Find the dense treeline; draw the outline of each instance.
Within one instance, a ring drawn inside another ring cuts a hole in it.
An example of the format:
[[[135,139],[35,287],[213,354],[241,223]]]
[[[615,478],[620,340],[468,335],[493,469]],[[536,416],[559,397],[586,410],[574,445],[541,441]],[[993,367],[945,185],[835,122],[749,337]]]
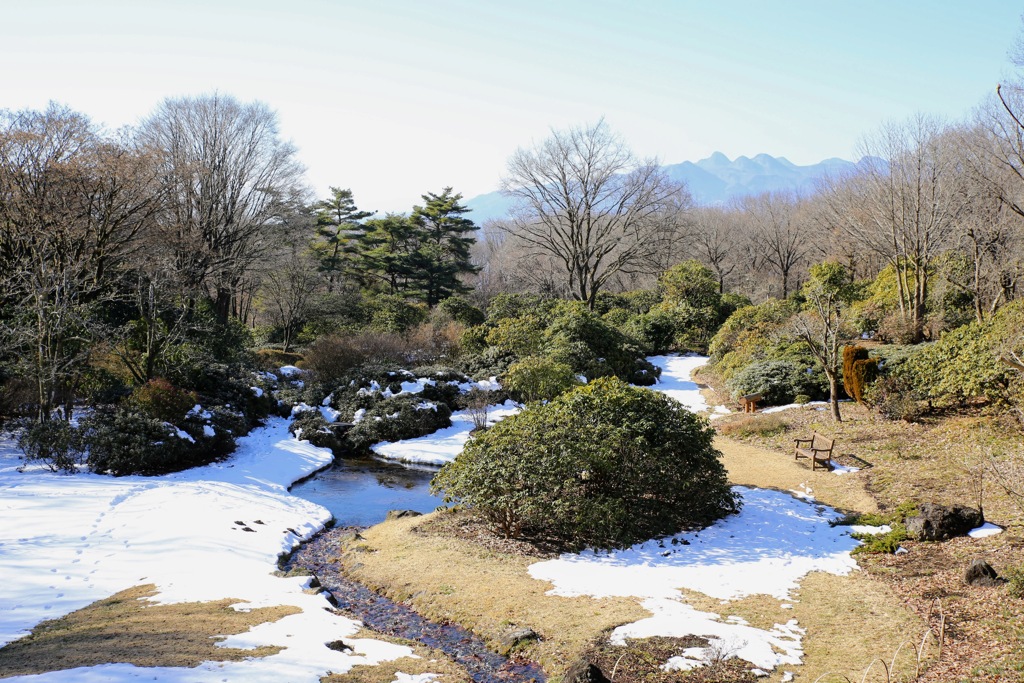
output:
[[[651,286],[660,273],[683,258],[697,258],[714,271],[721,291],[734,291],[755,301],[792,296],[809,279],[811,265],[829,260],[843,264],[857,281],[885,278],[892,283],[891,301],[879,302],[876,329],[887,336],[913,342],[937,338],[942,330],[959,326],[971,319],[982,321],[1017,295],[1024,257],[1024,143],[1013,112],[1024,111],[1024,100],[1019,89],[1001,88],[1003,102],[996,98],[979,109],[971,121],[952,125],[924,116],[884,127],[861,144],[862,159],[855,171],[826,179],[815,193],[804,195],[777,193],[750,197],[729,206],[694,207],[685,201],[661,211],[674,211],[669,264],[650,256],[648,266],[620,269],[603,284],[614,292]],[[518,219],[486,226],[479,252],[487,268],[483,286],[494,291],[516,290],[574,297],[572,281],[559,273],[563,267],[521,233]]]
[[[251,403],[269,377],[252,374],[259,346],[318,348],[311,361],[325,364],[323,348],[363,361],[357,346],[402,349],[406,359],[462,357],[462,371],[495,369],[521,385],[520,398],[552,398],[581,377],[614,375],[641,385],[654,379],[642,356],[670,350],[712,351],[713,369],[737,393],[765,393],[780,401],[829,395],[838,420],[837,399],[843,395],[842,347],[861,335],[883,342],[918,344],[969,324],[988,329],[1017,297],[1024,250],[1024,130],[1015,114],[1024,108],[1020,89],[1005,88],[968,123],[950,125],[923,116],[885,128],[863,144],[864,158],[853,173],[827,179],[813,195],[763,195],[726,207],[694,207],[684,187],[666,177],[654,160],[636,158],[604,122],[553,133],[548,140],[512,154],[503,187],[518,203],[509,219],[478,228],[453,188],[427,193],[408,213],[379,216],[360,209],[350,190],[336,188],[318,201],[306,189],[294,149],[279,136],[275,114],[265,106],[218,95],[167,100],[135,127],[110,133],[64,107],[0,114],[0,328],[5,344],[0,359],[0,414],[29,418],[40,434],[72,419],[77,405],[104,406],[89,419],[125,422],[127,413],[202,442],[217,425],[159,414],[144,392],[194,395],[202,415],[219,406],[247,425],[272,408],[267,400]],[[1020,365],[1020,345],[1006,332],[992,357],[1012,374]]]

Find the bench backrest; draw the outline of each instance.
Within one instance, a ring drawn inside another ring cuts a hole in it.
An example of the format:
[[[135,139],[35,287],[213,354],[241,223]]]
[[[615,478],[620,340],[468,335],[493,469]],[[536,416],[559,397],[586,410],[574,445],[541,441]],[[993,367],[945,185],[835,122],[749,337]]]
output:
[[[812,447],[821,450],[831,450],[834,445],[834,439],[829,439],[813,431],[812,436]]]

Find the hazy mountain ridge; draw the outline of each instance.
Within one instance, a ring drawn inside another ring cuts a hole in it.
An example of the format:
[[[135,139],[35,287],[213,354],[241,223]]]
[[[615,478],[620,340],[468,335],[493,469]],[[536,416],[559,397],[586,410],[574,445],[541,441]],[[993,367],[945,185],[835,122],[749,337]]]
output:
[[[752,158],[741,156],[733,160],[719,152],[696,162],[687,161],[662,167],[672,179],[685,182],[698,205],[724,205],[735,199],[767,192],[791,191],[801,194],[813,192],[820,180],[828,174],[840,174],[856,170],[866,159],[855,162],[837,158],[826,159],[816,164],[799,166],[782,157],[776,157],[766,154],[758,154]],[[506,215],[512,203],[510,199],[497,191],[470,198],[465,204],[473,210],[469,217],[479,224],[487,220],[501,218]]]

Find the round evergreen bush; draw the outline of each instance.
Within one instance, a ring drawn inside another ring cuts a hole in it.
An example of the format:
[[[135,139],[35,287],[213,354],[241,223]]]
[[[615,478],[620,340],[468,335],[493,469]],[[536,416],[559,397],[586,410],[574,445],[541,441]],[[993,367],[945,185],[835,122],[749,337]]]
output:
[[[620,547],[708,523],[739,509],[739,501],[726,483],[726,472],[712,443],[714,432],[706,421],[663,394],[625,384],[617,378],[602,378],[562,395],[547,404],[535,403],[470,440],[463,452],[436,475],[431,488],[444,494],[447,501],[464,503],[490,522],[498,532],[510,538],[523,535],[554,538],[569,547]]]
[[[732,378],[727,384],[736,396],[751,394],[761,394],[763,402],[768,405],[784,405],[794,402],[797,395],[806,395],[812,397],[820,397],[824,395],[821,376],[794,362],[782,360],[770,360],[750,364]]]
[[[502,385],[514,399],[522,403],[543,400],[550,400],[581,383],[568,365],[556,362],[548,358],[532,356],[512,365],[502,377]]]

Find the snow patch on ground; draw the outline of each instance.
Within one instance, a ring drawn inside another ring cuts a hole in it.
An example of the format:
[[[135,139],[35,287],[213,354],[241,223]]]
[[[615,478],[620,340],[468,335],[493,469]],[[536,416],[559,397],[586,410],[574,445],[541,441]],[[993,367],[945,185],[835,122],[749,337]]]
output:
[[[968,536],[975,539],[988,537],[1001,533],[1004,529],[994,524],[986,522],[985,524],[968,532]]]
[[[708,363],[708,357],[691,354],[683,356],[673,355],[647,357],[647,361],[663,370],[657,383],[650,388],[661,392],[677,400],[694,413],[706,413],[711,409],[700,392],[698,385],[691,379],[693,371]]]
[[[451,417],[452,425],[425,436],[394,442],[382,442],[371,446],[371,450],[381,457],[404,462],[435,465],[439,466],[451,461],[462,451],[474,427],[472,416],[468,409],[452,413]],[[519,412],[521,407],[513,401],[507,401],[503,404],[488,406],[487,418],[488,424],[492,425],[508,416]]]
[[[840,516],[835,511],[777,491],[735,487],[745,503],[741,512],[723,519],[706,529],[642,543],[627,549],[608,552],[585,551],[530,565],[530,576],[554,584],[549,594],[567,596],[636,597],[653,616],[618,628],[612,634],[613,643],[640,637],[698,635],[711,639],[713,649],[732,653],[764,669],[800,662],[802,631],[793,620],[764,631],[736,619],[723,619],[720,615],[699,611],[684,602],[680,589],[693,590],[727,602],[756,594],[767,594],[786,601],[801,579],[812,570],[844,575],[858,568],[850,553],[858,544],[847,527],[832,527],[828,523]],[[695,652],[671,664],[681,666],[696,659]]]
[[[828,406],[828,401],[811,401],[809,402],[800,404],[795,403],[779,406],[774,406],[762,409],[760,412],[763,414],[769,414],[806,407],[811,407]]]
[[[304,371],[296,366],[290,365],[279,367],[278,371],[281,376],[285,378],[292,378],[301,375]]]
[[[142,668],[119,664],[57,672],[30,679],[34,681],[219,681],[316,682],[329,671],[344,673],[357,664],[375,663],[410,654],[410,649],[377,641],[351,639],[359,629],[358,622],[334,614],[324,596],[303,594],[307,579],[273,577],[277,557],[320,530],[331,517],[326,509],[287,492],[290,483],[332,463],[331,452],[291,438],[286,419],[275,418],[240,441],[236,452],[228,461],[160,477],[110,477],[85,473],[69,477],[38,470],[18,472],[21,461],[9,443],[0,448],[0,572],[4,579],[0,595],[0,646],[21,637],[42,620],[56,618],[132,586],[155,583],[157,603],[238,599],[239,609],[292,604],[303,611],[223,641],[225,647],[283,646],[279,654],[241,662],[211,662],[194,669]],[[343,637],[354,652],[333,651],[324,644]]]

